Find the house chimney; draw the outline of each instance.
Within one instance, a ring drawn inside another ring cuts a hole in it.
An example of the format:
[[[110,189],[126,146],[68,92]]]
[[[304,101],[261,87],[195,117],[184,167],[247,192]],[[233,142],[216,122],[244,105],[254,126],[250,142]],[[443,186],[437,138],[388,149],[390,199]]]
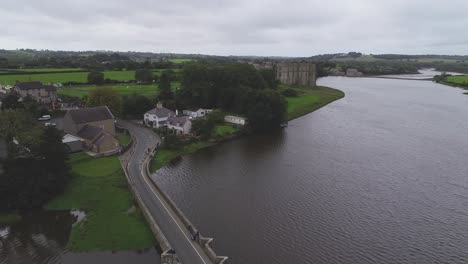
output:
[[[161,102],[158,102],[156,106],[157,109],[161,109],[163,106]]]

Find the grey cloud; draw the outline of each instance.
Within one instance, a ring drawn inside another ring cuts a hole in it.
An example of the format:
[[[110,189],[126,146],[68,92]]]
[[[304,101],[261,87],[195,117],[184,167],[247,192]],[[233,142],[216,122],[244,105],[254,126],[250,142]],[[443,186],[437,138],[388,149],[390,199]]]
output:
[[[240,0],[236,1],[220,0],[182,0],[176,1],[132,0],[40,0],[2,0],[0,7],[0,49],[27,48],[71,50],[93,50],[97,49],[216,54],[225,55],[263,55],[308,56],[321,53],[343,52],[354,50],[369,53],[411,53],[467,54],[468,35],[464,33],[468,20],[464,13],[468,8],[468,1],[454,0],[442,2],[416,0],[412,1],[400,0],[387,1],[379,0],[330,0],[326,1],[310,0]]]

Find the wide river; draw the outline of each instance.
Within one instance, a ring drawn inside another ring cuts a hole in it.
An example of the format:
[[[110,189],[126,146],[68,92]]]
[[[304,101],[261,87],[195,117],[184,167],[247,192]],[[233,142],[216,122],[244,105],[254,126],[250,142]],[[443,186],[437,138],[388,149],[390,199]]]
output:
[[[230,263],[250,264],[267,263],[347,263],[351,264],[400,263],[468,263],[468,96],[462,94],[462,90],[425,81],[335,77],[319,79],[319,84],[344,90],[346,97],[310,114],[292,121],[286,129],[266,135],[257,135],[225,143],[184,157],[153,175],[163,188],[175,201],[204,235],[214,237],[217,253],[230,256]]]

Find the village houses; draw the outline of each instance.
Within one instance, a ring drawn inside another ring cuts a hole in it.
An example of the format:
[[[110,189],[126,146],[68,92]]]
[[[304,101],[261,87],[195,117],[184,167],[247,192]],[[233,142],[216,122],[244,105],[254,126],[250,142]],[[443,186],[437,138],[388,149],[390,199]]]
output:
[[[89,150],[96,153],[108,153],[117,151],[120,149],[120,145],[118,141],[115,137],[115,118],[107,106],[99,106],[101,107],[84,108],[82,109],[68,110],[64,117],[63,124],[65,133],[81,138],[84,143],[84,147]]]
[[[188,116],[177,116],[177,113],[167,108],[163,107],[162,103],[158,103],[156,108],[149,111],[144,114],[144,124],[151,127],[155,128],[159,128],[166,127],[171,130],[176,134],[181,135],[186,135],[191,133],[192,122]]]
[[[57,99],[56,87],[49,85],[45,85],[40,82],[36,81],[32,81],[30,82],[17,82],[14,87],[14,91],[18,93],[22,98],[29,96],[39,103],[45,104],[49,104],[54,103]]]
[[[197,109],[187,110],[183,110],[183,114],[186,116],[190,117],[191,119],[195,119],[202,118],[206,116],[214,110],[210,109],[207,109],[199,108]]]

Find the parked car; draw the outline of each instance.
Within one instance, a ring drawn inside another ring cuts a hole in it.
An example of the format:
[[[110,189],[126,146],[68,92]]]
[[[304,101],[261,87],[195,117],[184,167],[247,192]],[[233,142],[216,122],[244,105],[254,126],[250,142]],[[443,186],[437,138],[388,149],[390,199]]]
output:
[[[40,121],[47,121],[51,119],[51,116],[49,115],[44,115],[41,117],[37,119]]]
[[[56,127],[56,123],[52,123],[48,122],[44,124],[46,127]]]

